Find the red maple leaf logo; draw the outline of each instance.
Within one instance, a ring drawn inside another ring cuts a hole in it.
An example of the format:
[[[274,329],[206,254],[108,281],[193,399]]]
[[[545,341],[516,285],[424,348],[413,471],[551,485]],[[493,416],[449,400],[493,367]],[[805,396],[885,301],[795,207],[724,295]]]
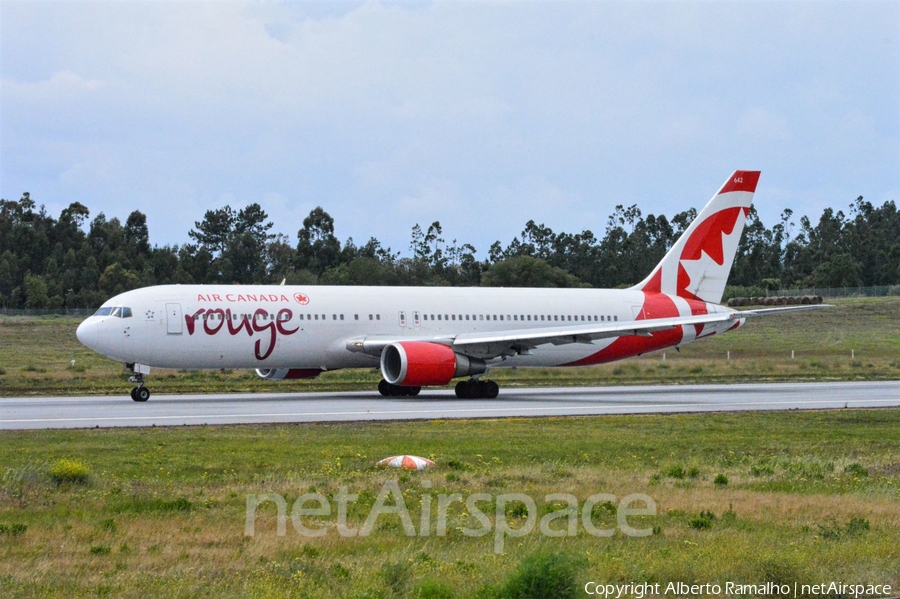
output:
[[[301,305],[305,305],[309,304],[310,300],[309,296],[305,294],[298,292],[293,295],[294,299]]]

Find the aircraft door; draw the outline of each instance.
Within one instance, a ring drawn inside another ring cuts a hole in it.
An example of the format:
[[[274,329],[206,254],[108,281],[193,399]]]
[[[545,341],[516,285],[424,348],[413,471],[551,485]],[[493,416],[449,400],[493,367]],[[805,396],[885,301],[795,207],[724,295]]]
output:
[[[167,334],[182,334],[183,330],[183,326],[182,309],[180,303],[166,303],[167,325]]]

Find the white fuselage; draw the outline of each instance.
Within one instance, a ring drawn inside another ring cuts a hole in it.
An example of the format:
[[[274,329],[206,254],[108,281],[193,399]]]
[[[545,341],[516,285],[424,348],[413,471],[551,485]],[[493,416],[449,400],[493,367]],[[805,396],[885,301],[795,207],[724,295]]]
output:
[[[429,340],[452,339],[458,335],[622,322],[723,311],[723,307],[657,293],[656,301],[640,290],[494,288],[290,286],[167,285],[128,291],[105,302],[104,307],[124,309],[88,318],[78,329],[78,337],[85,345],[117,361],[154,367],[188,369],[235,368],[275,369],[286,368],[332,369],[378,366],[379,356],[347,349],[351,342],[376,339]],[[606,362],[686,342],[734,327],[733,322],[703,325],[682,325],[674,332],[627,338],[629,343],[612,348],[622,337],[556,345],[546,342],[529,351],[488,360],[491,366],[520,367],[574,365]]]

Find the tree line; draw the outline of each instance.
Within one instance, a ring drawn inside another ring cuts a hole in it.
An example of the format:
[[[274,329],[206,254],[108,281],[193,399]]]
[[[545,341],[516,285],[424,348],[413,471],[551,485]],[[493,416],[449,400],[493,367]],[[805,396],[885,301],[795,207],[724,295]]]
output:
[[[341,243],[334,234],[334,220],[321,206],[309,212],[293,243],[289,235],[273,232],[273,224],[259,203],[235,211],[230,206],[208,211],[187,234],[191,241],[182,245],[151,245],[145,214],[134,210],[123,223],[100,212],[89,222],[90,210],[79,202],[71,203],[56,219],[26,193],[18,201],[0,200],[0,306],[11,308],[64,308],[95,307],[118,293],[144,286],[172,283],[304,284],[371,285],[587,287],[610,288],[630,286],[645,278],[697,214],[693,208],[670,217],[642,213],[638,207],[617,205],[600,238],[588,229],[578,233],[559,232],[529,219],[521,233],[508,243],[493,242],[484,260],[476,258],[476,247],[447,238],[439,222],[412,227],[408,253],[395,252],[373,237],[360,246],[351,238]],[[816,223],[803,215],[796,225],[793,212],[787,208],[773,227],[766,227],[751,208],[729,282],[734,293],[763,293],[767,289],[799,287],[846,287],[900,284],[900,215],[893,200],[877,207],[859,196],[844,212],[826,208]]]

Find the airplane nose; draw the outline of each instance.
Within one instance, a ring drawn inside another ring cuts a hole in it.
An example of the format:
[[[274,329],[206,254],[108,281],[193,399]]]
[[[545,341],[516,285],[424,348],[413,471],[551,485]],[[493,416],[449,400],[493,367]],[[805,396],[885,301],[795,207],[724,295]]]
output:
[[[78,327],[76,331],[76,336],[80,343],[91,349],[95,349],[99,338],[99,332],[96,323],[92,323],[85,319]]]

